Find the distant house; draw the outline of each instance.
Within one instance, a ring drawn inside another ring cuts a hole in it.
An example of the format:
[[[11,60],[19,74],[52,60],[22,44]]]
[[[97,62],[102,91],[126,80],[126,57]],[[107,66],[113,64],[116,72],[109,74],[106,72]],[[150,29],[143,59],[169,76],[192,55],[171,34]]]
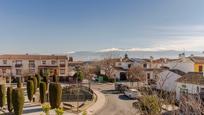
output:
[[[182,77],[178,79],[177,78],[176,93],[176,99],[179,100],[180,100],[180,99],[182,95],[186,96],[190,96],[199,97],[203,100],[204,100],[204,78],[203,73],[194,72],[190,72],[186,74]]]
[[[37,73],[44,74],[54,75],[61,76],[67,76],[68,74],[68,57],[65,55],[39,55],[21,54],[8,54],[6,55],[0,55],[0,76],[9,76],[20,77],[29,75],[33,75]]]
[[[119,61],[118,60],[115,64],[115,72],[114,70],[116,78],[121,81],[127,80],[127,74],[128,70],[130,67],[139,66],[145,69],[149,68],[150,66],[150,61],[145,59],[133,58],[129,58],[127,54],[125,54],[124,58],[120,58]]]
[[[187,57],[183,56],[178,59],[174,61],[172,61],[166,64],[165,66],[169,67],[171,69],[177,69],[182,71],[186,73],[191,72],[204,72],[204,57],[199,57],[193,56]]]

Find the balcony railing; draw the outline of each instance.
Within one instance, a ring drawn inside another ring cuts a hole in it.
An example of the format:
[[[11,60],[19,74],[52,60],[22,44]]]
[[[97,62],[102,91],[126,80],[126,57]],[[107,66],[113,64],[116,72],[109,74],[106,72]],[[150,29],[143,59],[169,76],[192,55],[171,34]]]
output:
[[[15,64],[15,67],[22,67],[24,65],[20,64]]]
[[[65,64],[60,64],[60,67],[65,67]]]

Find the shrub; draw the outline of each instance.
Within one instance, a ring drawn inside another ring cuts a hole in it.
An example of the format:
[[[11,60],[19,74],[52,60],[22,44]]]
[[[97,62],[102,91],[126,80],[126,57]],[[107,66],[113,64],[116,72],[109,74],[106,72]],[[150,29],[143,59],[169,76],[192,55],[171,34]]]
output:
[[[34,84],[33,80],[29,80],[27,83],[27,93],[29,101],[31,102],[33,98],[34,90]]]
[[[11,112],[13,111],[12,98],[12,92],[13,88],[12,87],[8,87],[7,90],[7,101],[8,111]]]
[[[74,79],[75,77],[78,81],[82,81],[84,77],[83,73],[81,71],[77,71],[74,75]]]
[[[50,104],[52,109],[56,108],[60,108],[59,107],[61,103],[62,89],[61,85],[58,83],[50,83],[49,88],[49,94]]]
[[[22,88],[17,88],[13,90],[12,93],[12,102],[14,109],[14,111],[15,115],[22,115],[24,103],[24,92]]]
[[[38,78],[34,77],[31,79],[33,80],[34,88],[34,95],[36,93],[37,87],[37,79]]]
[[[37,79],[37,88],[39,88],[40,87],[41,77],[39,74],[36,74],[35,76]]]
[[[158,97],[154,96],[143,96],[140,101],[139,106],[138,106],[142,113],[143,112],[144,114],[155,115],[160,115],[161,110]]]
[[[82,115],[87,115],[87,112],[85,111],[83,111]]]
[[[47,115],[49,115],[49,112],[51,108],[50,104],[46,103],[47,104],[43,104],[42,107],[43,112]]]
[[[40,85],[40,99],[41,103],[44,103],[46,98],[46,91],[47,87],[46,89],[46,83],[45,82],[41,82]]]
[[[63,115],[64,114],[64,110],[61,108],[57,108],[56,110],[55,108],[56,115]]]
[[[1,84],[0,87],[0,107],[3,108],[1,107],[5,106],[6,100],[6,88],[5,84]]]
[[[17,88],[21,88],[23,84],[22,83],[20,80],[20,78],[17,82]]]
[[[108,82],[114,83],[115,79],[114,78],[110,78],[109,77]]]

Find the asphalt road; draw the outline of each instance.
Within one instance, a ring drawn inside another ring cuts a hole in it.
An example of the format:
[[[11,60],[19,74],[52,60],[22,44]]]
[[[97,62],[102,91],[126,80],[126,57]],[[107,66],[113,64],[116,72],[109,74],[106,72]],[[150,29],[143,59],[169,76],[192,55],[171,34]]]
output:
[[[114,91],[114,84],[96,84],[92,85],[92,88],[94,88],[100,91],[105,95],[106,99],[106,103],[102,110],[101,110],[96,114],[99,115],[136,115],[137,111],[132,107],[132,103],[136,101],[137,100],[132,100],[122,94],[118,93],[119,92]]]

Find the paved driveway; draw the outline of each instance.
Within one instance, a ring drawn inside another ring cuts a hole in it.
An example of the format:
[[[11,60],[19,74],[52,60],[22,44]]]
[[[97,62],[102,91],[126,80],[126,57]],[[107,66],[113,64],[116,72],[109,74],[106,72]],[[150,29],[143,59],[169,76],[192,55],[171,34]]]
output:
[[[137,113],[135,109],[132,107],[132,103],[136,101],[135,100],[131,100],[127,98],[127,97],[122,94],[117,93],[119,92],[114,91],[114,84],[102,84],[96,85],[97,84],[93,85],[92,84],[92,88],[98,89],[99,90],[103,93],[105,94],[106,99],[106,103],[102,110],[101,110],[96,114],[99,115],[135,115]]]

